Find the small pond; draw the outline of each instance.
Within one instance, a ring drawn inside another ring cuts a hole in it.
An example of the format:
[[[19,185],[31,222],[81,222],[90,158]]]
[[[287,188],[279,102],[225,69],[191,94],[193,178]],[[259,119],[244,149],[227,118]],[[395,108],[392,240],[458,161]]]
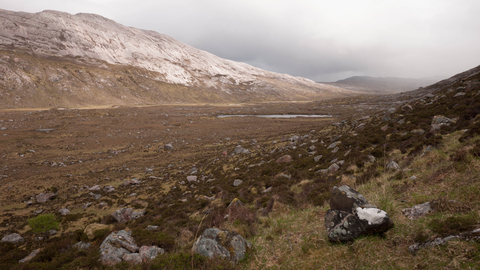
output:
[[[218,115],[217,118],[237,117],[252,117],[271,118],[293,118],[300,117],[319,118],[323,118],[334,117],[331,115],[308,115],[294,114],[291,114],[287,115]]]

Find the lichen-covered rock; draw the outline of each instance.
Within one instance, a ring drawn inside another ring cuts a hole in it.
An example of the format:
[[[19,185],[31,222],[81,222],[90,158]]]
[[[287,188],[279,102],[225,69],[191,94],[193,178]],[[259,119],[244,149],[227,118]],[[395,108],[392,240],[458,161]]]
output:
[[[25,239],[20,235],[16,233],[12,233],[12,234],[7,235],[2,238],[1,241],[2,242],[6,242],[16,244],[20,244],[25,242]]]
[[[219,256],[227,258],[234,262],[237,262],[243,259],[248,251],[251,247],[251,243],[247,241],[240,235],[232,231],[225,230],[221,230],[216,228],[210,228],[205,230],[201,236],[197,240],[192,247],[192,251],[201,255],[206,256],[211,258],[215,256]]]
[[[130,220],[134,220],[144,216],[145,212],[145,210],[135,210],[132,208],[122,208],[112,213],[112,216],[116,219],[118,223],[125,223]]]
[[[24,258],[20,260],[19,259],[19,263],[29,262],[31,260],[43,249],[40,248],[38,249],[36,249],[29,254],[29,255]]]
[[[366,235],[385,232],[393,227],[393,223],[386,212],[377,208],[368,202],[364,196],[348,186],[345,185],[340,187],[333,187],[330,203],[331,209],[328,210],[325,216],[325,224],[329,241],[334,242],[341,242],[350,241],[362,235]]]
[[[122,261],[125,254],[129,254],[134,253],[139,249],[134,240],[131,236],[131,231],[122,230],[117,233],[113,232],[105,238],[100,247],[101,263],[107,265],[113,265],[118,263]]]
[[[142,263],[142,259],[139,253],[133,253],[129,254],[125,254],[122,256],[122,260],[125,261],[135,264],[139,264]]]

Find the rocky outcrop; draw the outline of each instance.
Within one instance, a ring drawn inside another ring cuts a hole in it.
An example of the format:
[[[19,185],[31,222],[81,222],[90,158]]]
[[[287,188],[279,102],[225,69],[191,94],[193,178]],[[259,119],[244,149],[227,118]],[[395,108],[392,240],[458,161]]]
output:
[[[112,216],[116,219],[118,223],[125,223],[131,220],[134,220],[144,216],[145,212],[145,210],[135,210],[132,208],[122,208],[112,213]]]
[[[25,239],[20,235],[16,233],[12,233],[12,234],[7,235],[2,238],[1,241],[2,242],[6,242],[16,244],[21,244],[25,242]]]
[[[333,187],[332,194],[330,201],[330,208],[325,216],[325,224],[329,241],[334,242],[341,242],[350,241],[362,235],[366,235],[386,232],[388,230],[393,227],[393,223],[385,211],[378,209],[374,205],[370,204],[364,196],[348,186],[345,185],[340,187]]]
[[[143,246],[139,248],[136,244],[134,240],[131,236],[131,231],[127,229],[128,230],[122,230],[117,233],[112,232],[109,236],[107,236],[100,246],[100,251],[101,259],[102,264],[111,266],[116,264],[122,261],[128,261],[135,264],[138,264],[145,260],[150,260],[155,258],[160,254],[164,254],[164,250],[156,246]]]
[[[228,258],[233,262],[237,262],[245,258],[246,254],[251,247],[251,243],[247,241],[240,235],[232,231],[225,230],[221,230],[216,228],[210,228],[205,230],[201,236],[197,239],[192,248],[192,251],[201,255],[206,256],[211,258],[218,256]]]

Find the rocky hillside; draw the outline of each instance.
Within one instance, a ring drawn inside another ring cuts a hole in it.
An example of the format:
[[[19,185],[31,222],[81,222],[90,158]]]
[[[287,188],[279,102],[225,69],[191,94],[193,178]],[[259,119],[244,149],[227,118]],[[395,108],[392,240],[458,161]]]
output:
[[[217,130],[210,129],[205,137],[190,139],[181,130],[200,130],[210,116],[203,112],[197,121],[204,121],[199,125],[178,119],[168,124],[168,140],[175,143],[163,143],[151,121],[139,122],[150,115],[159,120],[158,109],[152,109],[136,119],[139,109],[102,111],[54,110],[22,114],[19,121],[3,116],[2,129],[12,133],[31,123],[33,117],[49,123],[56,119],[56,129],[44,136],[33,134],[35,140],[24,139],[28,133],[20,129],[18,139],[3,144],[12,150],[1,157],[9,162],[2,169],[2,236],[0,266],[5,269],[106,268],[161,269],[220,269],[313,268],[338,269],[369,268],[380,269],[445,268],[476,269],[480,264],[480,202],[478,198],[480,187],[480,74],[477,67],[418,92],[390,97],[390,108],[354,117],[356,110],[328,126],[297,120],[301,124],[293,132],[277,131],[271,136],[263,136],[266,124],[239,137],[210,139],[216,134],[229,129],[224,121]],[[61,225],[40,235],[29,224],[38,217],[46,217],[50,213]],[[325,108],[333,104],[358,105],[373,101],[378,104],[382,99],[378,96],[313,103],[315,107]],[[84,124],[75,136],[62,125],[76,121]],[[361,228],[350,224],[376,225],[383,220],[387,222],[372,231],[352,231]],[[132,117],[136,122],[125,131],[123,117]],[[101,123],[113,122],[111,129],[87,121],[95,118]],[[37,140],[48,140],[49,146],[34,146]],[[335,211],[347,213],[345,218],[330,215]],[[115,139],[119,145],[108,145]],[[194,117],[191,109],[186,117]],[[217,258],[206,259],[215,253]]]
[[[330,83],[326,83],[333,86],[340,87],[354,91],[369,93],[374,94],[388,94],[404,92],[410,91],[421,87],[425,87],[437,82],[437,80],[431,79],[398,78],[396,77],[379,77],[359,76],[356,76]]]
[[[181,102],[191,103],[302,100],[331,97],[347,94],[348,90],[329,85],[316,83],[308,79],[270,72],[245,64],[223,59],[204,51],[191,47],[163,34],[124,26],[106,18],[92,14],[71,14],[54,11],[46,11],[34,14],[0,10],[0,108],[75,106],[125,104],[151,104]]]

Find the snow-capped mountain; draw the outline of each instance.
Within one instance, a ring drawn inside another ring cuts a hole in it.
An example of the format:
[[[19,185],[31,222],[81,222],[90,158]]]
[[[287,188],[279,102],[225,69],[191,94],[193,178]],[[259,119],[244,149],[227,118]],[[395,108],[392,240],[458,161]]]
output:
[[[53,102],[52,106],[65,103],[78,104],[94,103],[99,105],[107,101],[93,102],[80,91],[93,91],[108,100],[107,88],[112,96],[108,104],[119,103],[126,99],[135,103],[249,101],[245,99],[259,98],[267,100],[295,100],[338,95],[349,92],[339,87],[316,83],[308,79],[270,72],[245,64],[224,59],[182,43],[168,36],[154,32],[125,26],[98,15],[81,13],[76,15],[55,11],[44,11],[37,14],[0,10],[0,71],[5,74],[0,79],[0,94],[20,106],[33,88],[37,91],[52,90],[55,97],[45,97]],[[173,87],[180,92],[192,92],[191,97],[187,98],[190,94],[175,95]],[[16,98],[6,89],[17,90]],[[58,62],[66,62],[61,68]],[[79,66],[76,71],[72,65]],[[77,100],[71,94],[77,95]],[[67,99],[63,95],[71,96]]]

